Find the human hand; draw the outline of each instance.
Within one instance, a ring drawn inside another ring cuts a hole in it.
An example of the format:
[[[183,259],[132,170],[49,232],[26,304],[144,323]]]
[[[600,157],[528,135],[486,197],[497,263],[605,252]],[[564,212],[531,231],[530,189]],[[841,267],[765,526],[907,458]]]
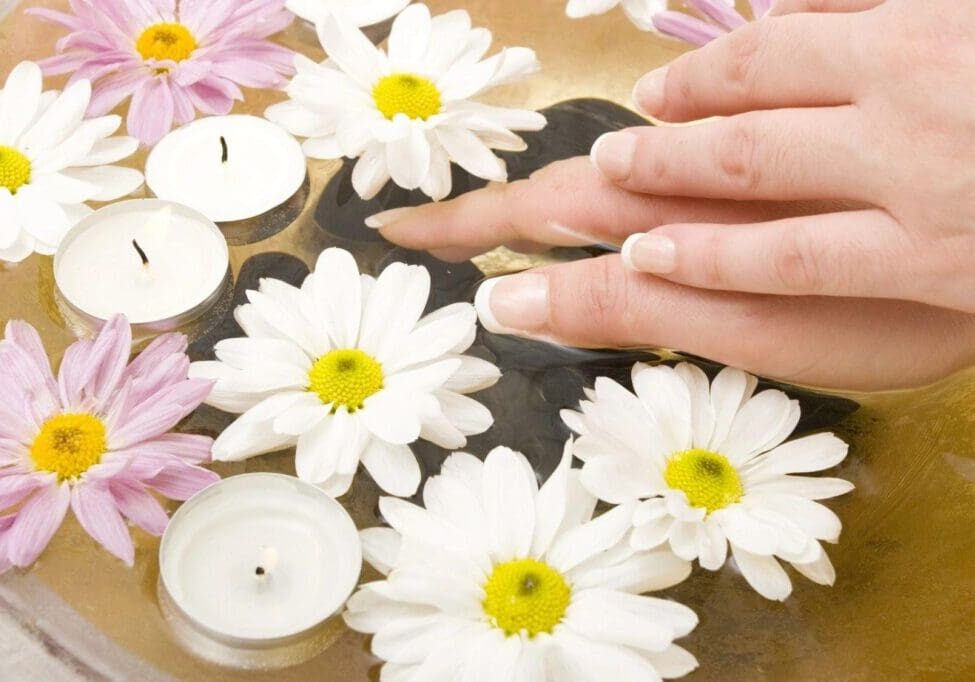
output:
[[[630,266],[683,284],[710,289],[782,295],[815,295],[902,299],[975,313],[975,4],[932,0],[781,0],[769,16],[643,77],[634,91],[639,109],[667,121],[686,121],[717,115],[729,117],[688,127],[639,128],[603,137],[592,156],[604,175],[620,187],[638,193],[740,200],[837,200],[863,203],[857,210],[761,220],[718,221],[683,215],[627,242],[623,255]]]
[[[478,293],[478,310],[488,330],[588,347],[661,347],[677,349],[768,376],[798,383],[866,390],[914,386],[933,381],[974,361],[975,316],[919,304],[892,301],[820,297],[781,297],[697,289],[627,270],[618,254],[550,267],[485,282]],[[844,207],[821,203],[736,202],[653,196],[628,192],[610,183],[584,158],[555,163],[526,180],[469,193],[454,200],[381,214],[370,221],[389,239],[410,248],[427,249],[445,260],[463,260],[501,244],[570,246],[597,242],[620,243],[634,232],[684,219],[713,223],[753,221],[810,214]]]

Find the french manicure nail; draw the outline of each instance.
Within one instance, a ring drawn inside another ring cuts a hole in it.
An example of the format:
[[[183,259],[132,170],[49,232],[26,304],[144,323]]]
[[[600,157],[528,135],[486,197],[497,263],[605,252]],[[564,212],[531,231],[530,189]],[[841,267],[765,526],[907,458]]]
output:
[[[636,84],[633,91],[633,100],[637,110],[646,115],[660,114],[664,106],[666,97],[666,82],[668,67],[664,67],[646,74]]]
[[[630,175],[636,149],[637,138],[632,134],[624,131],[604,134],[594,144],[591,153],[591,159],[595,166],[609,179],[615,181],[626,180]]]
[[[490,332],[500,334],[522,334],[526,332],[536,332],[543,329],[548,319],[549,297],[548,280],[544,275],[533,273],[524,273],[490,279],[481,284],[475,296],[475,307],[482,325]]]
[[[668,274],[673,272],[677,266],[676,243],[666,236],[650,233],[631,235],[624,243],[621,254],[625,266],[634,271],[656,274]]]
[[[381,212],[373,215],[366,218],[364,222],[367,227],[377,229],[388,225],[404,217],[413,210],[414,207],[402,207]]]

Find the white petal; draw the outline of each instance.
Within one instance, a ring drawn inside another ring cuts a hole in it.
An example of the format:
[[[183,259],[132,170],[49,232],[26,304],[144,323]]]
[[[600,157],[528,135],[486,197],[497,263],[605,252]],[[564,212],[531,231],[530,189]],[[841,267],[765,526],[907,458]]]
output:
[[[535,498],[538,493],[537,479],[527,459],[521,454],[504,447],[497,447],[485,458],[482,491],[487,527],[490,538],[493,558],[499,562],[525,557],[531,549],[535,525]]]
[[[34,120],[39,108],[42,88],[42,74],[40,68],[34,63],[25,61],[18,64],[8,75],[0,102],[0,142],[13,147],[28,125]]]
[[[419,465],[411,449],[406,445],[395,445],[376,438],[372,438],[361,456],[362,463],[382,490],[389,494],[404,497],[412,496],[418,489],[421,477]]]
[[[391,391],[406,393],[428,393],[442,386],[460,366],[460,360],[448,359],[393,373],[387,374],[384,384],[385,388]]]
[[[539,490],[535,503],[535,525],[531,551],[531,555],[536,557],[543,556],[548,550],[563,524],[569,499],[569,488],[573,481],[569,474],[572,467],[572,440],[565,443],[560,464]]]
[[[420,320],[414,329],[397,348],[396,354],[384,362],[384,369],[388,372],[394,372],[404,367],[429,361],[446,354],[453,350],[468,337],[470,331],[474,329],[477,319],[477,314],[473,306],[467,303],[457,303],[438,310],[435,317],[427,316]]]
[[[427,50],[432,29],[430,11],[424,4],[414,4],[403,10],[395,19],[391,30],[388,42],[388,56],[397,69],[415,71],[424,66],[422,59]]]
[[[692,447],[706,449],[709,445],[714,428],[715,415],[710,396],[710,384],[707,377],[701,369],[689,363],[681,363],[676,366],[675,370],[687,386],[690,397],[692,432]]]
[[[589,682],[611,680],[615,682],[655,682],[661,679],[659,675],[651,663],[636,652],[625,647],[615,646],[597,642],[565,632],[560,634],[556,641],[558,645],[548,659],[549,670],[553,680],[560,682]]]
[[[618,504],[637,500],[651,496],[660,490],[663,482],[658,472],[654,472],[648,464],[635,457],[625,453],[621,452],[615,454],[595,457],[586,461],[582,471],[582,482],[589,492],[601,499],[612,504]]]
[[[738,412],[720,451],[736,466],[741,466],[754,457],[780,444],[791,433],[798,421],[800,415],[798,401],[790,400],[786,394],[777,390],[765,390],[747,401]]]
[[[837,542],[843,525],[835,513],[823,505],[803,497],[792,495],[766,493],[762,494],[749,495],[751,503],[765,507],[779,513],[812,537],[831,542]]]
[[[836,574],[835,569],[825,551],[823,551],[817,560],[809,563],[804,564],[792,563],[792,566],[801,574],[810,580],[821,585],[831,586],[835,584]]]
[[[581,635],[597,641],[649,651],[663,652],[672,642],[679,626],[682,632],[688,624],[688,633],[697,623],[697,616],[690,610],[677,603],[602,589],[581,590],[576,594],[565,615],[565,625]]]
[[[99,189],[90,199],[96,201],[111,201],[130,194],[140,188],[144,181],[143,174],[135,169],[116,166],[100,166],[88,168],[74,168],[63,170],[64,175],[95,186]]]
[[[86,80],[78,80],[66,88],[57,99],[20,138],[19,146],[28,151],[48,149],[61,143],[78,127],[88,106],[91,94],[91,83]]]
[[[384,72],[386,60],[381,51],[377,49],[361,31],[331,17],[330,17],[317,26],[320,41],[329,57],[346,73],[356,80],[360,86],[367,89],[372,87]]]
[[[827,469],[837,465],[845,459],[849,446],[831,433],[821,433],[791,441],[779,446],[751,464],[747,470],[748,481],[762,481],[784,474],[813,472]]]
[[[214,461],[240,461],[258,455],[276,451],[294,445],[294,437],[284,434],[278,434],[271,429],[269,424],[247,421],[243,415],[225,429],[214,443],[212,452]]]
[[[430,607],[399,600],[397,595],[385,581],[364,584],[347,602],[347,611],[343,616],[347,625],[354,630],[370,634],[399,619],[432,614],[434,610]]]
[[[420,185],[420,189],[434,201],[439,201],[447,197],[452,192],[452,174],[450,158],[438,140],[432,140],[428,138],[430,150],[429,172]]]
[[[784,601],[791,593],[792,587],[790,579],[775,557],[756,555],[732,544],[732,552],[736,563],[748,583],[760,594],[767,599],[780,601]]]
[[[372,433],[389,443],[405,445],[415,442],[420,435],[422,424],[420,416],[425,406],[422,399],[433,401],[432,396],[424,396],[387,390],[383,390],[366,399],[364,406],[357,414]]]
[[[698,667],[698,662],[692,654],[678,645],[672,645],[662,652],[647,652],[643,656],[650,661],[661,677],[666,679],[679,678],[689,674]]]
[[[679,558],[668,550],[647,551],[636,552],[629,558],[613,565],[594,566],[585,570],[575,569],[571,575],[574,589],[601,588],[637,594],[666,589],[684,581],[691,573],[691,564]]]
[[[711,386],[711,400],[715,417],[714,428],[708,449],[719,452],[729,432],[739,409],[751,396],[758,382],[754,377],[734,368],[725,367],[715,378]]]
[[[499,158],[471,131],[454,127],[442,127],[437,129],[437,134],[439,141],[450,158],[464,169],[473,175],[490,181],[503,182],[507,180],[507,172],[504,162]]]
[[[384,144],[373,144],[367,148],[357,162],[354,168],[352,178],[353,187],[361,198],[367,201],[375,197],[391,178],[386,160],[386,149]]]
[[[327,319],[329,331],[336,349],[356,348],[359,336],[360,319],[362,314],[362,297],[359,270],[354,258],[349,252],[339,248],[328,248],[320,254],[315,268],[314,293],[316,302]]]
[[[363,557],[370,565],[384,575],[388,575],[389,571],[395,566],[401,543],[401,535],[391,528],[377,527],[362,530],[359,534],[362,545]]]
[[[482,359],[470,356],[447,356],[456,358],[461,361],[461,365],[444,385],[444,389],[463,394],[476,392],[495,385],[500,378],[501,374],[500,369],[494,364]]]
[[[779,493],[799,496],[815,500],[826,499],[840,496],[850,492],[854,489],[854,485],[848,481],[840,478],[796,476],[784,475],[772,478],[768,478],[753,484],[746,479],[746,483],[749,493]]]
[[[407,122],[407,134],[386,144],[386,156],[387,166],[394,182],[401,187],[410,190],[417,189],[429,174],[431,159],[431,146],[427,138],[423,126],[415,122]],[[396,119],[405,119],[405,115],[399,114]]]
[[[689,449],[692,442],[691,419],[691,400],[688,386],[672,368],[664,366],[651,367],[644,365],[638,365],[633,368],[632,378],[635,391],[649,413],[653,416],[667,450],[671,454]]]
[[[298,477],[312,483],[319,483],[327,480],[336,473],[338,462],[345,449],[356,447],[354,431],[357,427],[357,421],[342,408],[332,416],[319,422],[313,429],[304,433],[298,438],[295,464]]]
[[[429,615],[397,619],[381,629],[373,636],[372,649],[374,654],[388,661],[399,663],[421,663],[444,643],[469,631],[475,627],[470,621],[440,613]]]
[[[493,416],[488,408],[472,398],[445,390],[438,390],[434,393],[444,417],[462,433],[466,436],[476,435],[486,432],[494,423]]]
[[[415,327],[426,305],[430,290],[430,276],[425,267],[394,263],[383,270],[377,279],[365,305],[359,346],[382,363],[397,356],[400,345]]]
[[[634,502],[615,507],[593,520],[563,534],[556,539],[548,555],[548,561],[560,571],[565,572],[600,552],[607,550],[620,542],[631,527],[631,520],[636,506]]]

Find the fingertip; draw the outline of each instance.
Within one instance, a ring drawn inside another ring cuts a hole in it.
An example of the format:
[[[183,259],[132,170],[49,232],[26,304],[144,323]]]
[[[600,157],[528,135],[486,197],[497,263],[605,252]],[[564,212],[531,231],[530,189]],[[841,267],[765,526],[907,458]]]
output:
[[[664,109],[666,98],[666,84],[669,66],[664,66],[645,75],[637,81],[632,94],[633,103],[638,111],[647,116],[659,115]]]
[[[491,308],[491,298],[494,288],[503,277],[486,279],[479,287],[475,295],[474,306],[481,324],[487,331],[495,334],[506,333],[505,329],[498,321]]]
[[[641,233],[636,233],[629,236],[624,242],[621,249],[621,256],[623,263],[626,268],[634,271],[638,271],[638,269],[634,263],[633,258],[633,250],[637,242],[641,240],[644,235]]]

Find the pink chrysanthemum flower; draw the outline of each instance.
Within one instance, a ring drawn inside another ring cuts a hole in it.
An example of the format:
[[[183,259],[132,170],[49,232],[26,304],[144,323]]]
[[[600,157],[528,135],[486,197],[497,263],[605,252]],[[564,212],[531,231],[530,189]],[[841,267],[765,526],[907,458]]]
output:
[[[655,14],[652,19],[653,27],[661,33],[696,46],[702,46],[715,39],[746,24],[749,20],[735,9],[734,0],[685,0],[685,4],[699,16],[673,11],[664,11]],[[753,17],[758,20],[770,11],[773,0],[749,0]]]
[[[67,349],[55,379],[38,333],[25,322],[9,321],[0,350],[0,510],[16,508],[16,512],[0,518],[0,570],[31,565],[48,544],[70,506],[83,528],[110,552],[132,566],[135,550],[124,518],[152,534],[161,535],[169,516],[150,491],[182,501],[220,478],[198,464],[209,461],[212,440],[206,436],[167,433],[199,405],[211,390],[211,381],[187,378],[186,338],[175,333],[159,337],[130,365],[131,329],[123,316],[111,320],[94,340],[81,340]]]
[[[74,15],[43,8],[29,9],[29,13],[67,28],[72,32],[57,43],[57,55],[41,62],[46,74],[72,73],[71,81],[84,78],[92,81],[94,89],[88,115],[101,116],[132,96],[127,122],[129,134],[148,144],[154,144],[172,128],[174,120],[181,125],[193,120],[197,111],[212,115],[226,115],[243,95],[239,86],[258,88],[280,87],[284,82],[283,76],[293,74],[294,52],[265,39],[287,27],[295,17],[285,9],[285,0],[69,0]]]

